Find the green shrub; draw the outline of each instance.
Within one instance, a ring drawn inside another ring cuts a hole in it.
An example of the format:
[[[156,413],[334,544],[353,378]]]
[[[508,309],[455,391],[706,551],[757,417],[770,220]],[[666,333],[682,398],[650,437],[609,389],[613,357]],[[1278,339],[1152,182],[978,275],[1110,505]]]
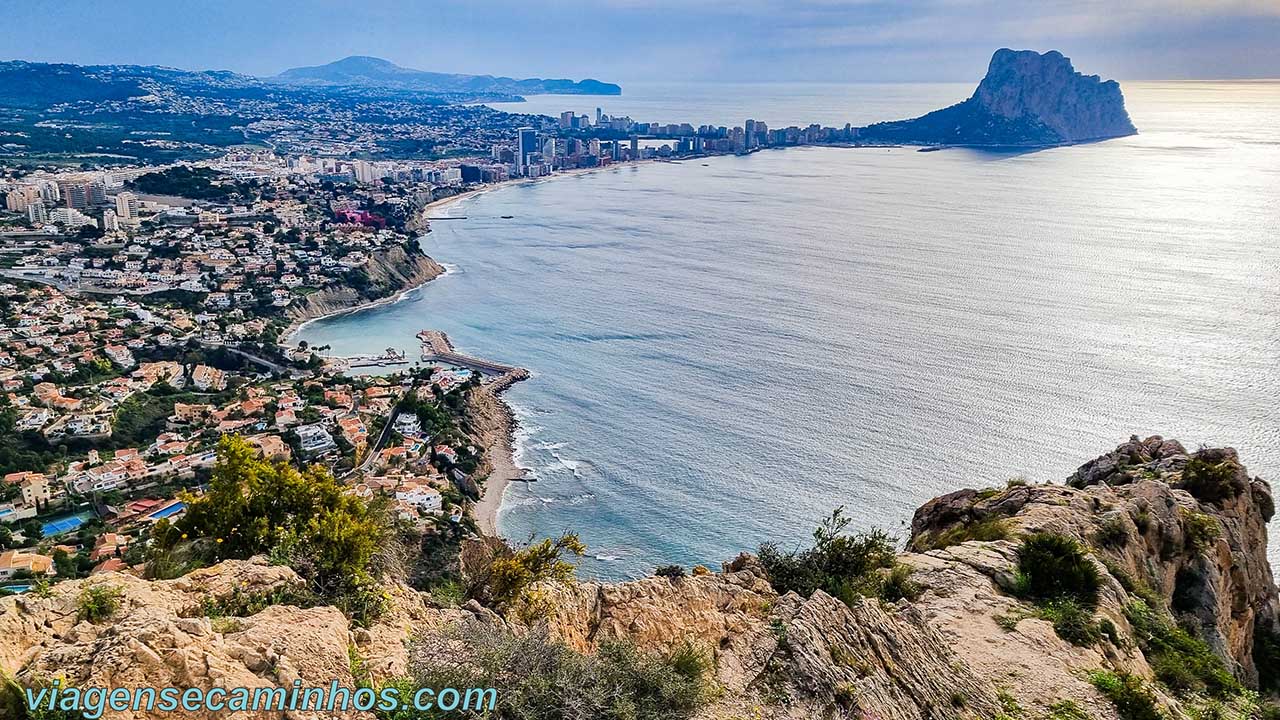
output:
[[[1132,514],[1132,520],[1140,534],[1145,535],[1149,530],[1151,526],[1151,517],[1150,513],[1144,510],[1139,510]]]
[[[490,562],[487,568],[473,580],[468,590],[468,596],[488,606],[505,611],[525,603],[530,589],[537,583],[546,581],[571,582],[577,567],[565,557],[581,557],[587,549],[576,534],[566,533],[555,539],[548,538],[513,552],[504,552]]]
[[[1007,519],[996,517],[989,517],[984,519],[968,523],[958,523],[935,534],[925,534],[913,540],[913,547],[918,551],[941,549],[969,541],[992,541],[1008,539],[1012,533]]]
[[[1126,592],[1144,601],[1149,607],[1157,609],[1164,607],[1164,601],[1149,584],[1140,579],[1135,578],[1119,565],[1104,558],[1103,562],[1108,571],[1117,581]]]
[[[1214,464],[1200,458],[1192,458],[1182,472],[1181,482],[1176,486],[1185,490],[1200,501],[1220,505],[1223,501],[1239,496],[1246,488],[1237,478],[1237,466],[1228,460]]]
[[[119,611],[121,605],[122,591],[119,587],[108,585],[95,585],[82,589],[77,602],[78,619],[95,624],[110,619]]]
[[[676,565],[667,565],[656,568],[654,574],[659,577],[664,577],[673,580],[680,579],[686,577],[686,571],[682,566]]]
[[[466,601],[466,589],[456,578],[447,578],[428,586],[427,591],[431,599],[438,605],[442,607],[459,607]]]
[[[0,716],[6,720],[86,720],[82,712],[56,709],[51,710],[44,707],[30,708],[27,701],[27,692],[29,688],[36,696],[43,690],[52,690],[52,681],[47,680],[29,681],[19,681],[4,671],[0,671]],[[62,679],[59,684],[64,691],[71,686]]]
[[[200,611],[203,616],[211,618],[241,618],[253,616],[273,605],[288,605],[300,607],[314,607],[318,600],[304,591],[292,588],[281,588],[267,591],[251,592],[236,588],[230,595],[220,598],[206,597],[201,600]]]
[[[173,526],[162,519],[152,530],[153,550],[150,564],[176,569],[228,559],[245,559],[262,553],[287,563],[306,579],[319,597],[359,613],[378,612],[377,593],[368,589],[377,585],[384,558],[394,551],[393,520],[383,505],[367,503],[346,491],[328,470],[316,465],[300,471],[288,465],[263,460],[246,440],[235,436],[222,437],[207,494],[187,498],[187,511]],[[359,624],[367,623],[372,616],[351,616]]]
[[[895,550],[887,535],[879,530],[858,534],[845,534],[850,522],[839,508],[814,531],[814,546],[803,551],[782,552],[773,543],[764,543],[759,550],[759,557],[775,590],[780,594],[793,591],[807,598],[819,589],[851,605],[859,597],[875,597],[888,601],[917,597],[921,587],[909,580],[910,568],[897,562]]]
[[[1097,602],[1100,580],[1097,568],[1077,541],[1063,535],[1045,532],[1039,532],[1025,538],[1017,550],[1018,566],[1018,590],[1020,595],[1034,600],[1050,600],[1069,598],[1084,606],[1093,607]]]
[[[1088,673],[1088,681],[1113,703],[1121,720],[1165,720],[1165,716],[1157,707],[1154,692],[1138,677],[1125,672],[1117,673],[1101,670]]]
[[[1094,540],[1101,547],[1113,549],[1123,548],[1127,543],[1129,539],[1127,527],[1122,519],[1118,516],[1113,515],[1102,522],[1095,533]]]
[[[1062,700],[1051,705],[1046,716],[1046,720],[1090,720],[1089,716],[1076,702],[1069,700]]]
[[[411,646],[409,688],[493,688],[496,705],[487,717],[529,720],[558,720],[572,718],[599,718],[637,720],[687,719],[715,696],[709,654],[690,643],[683,643],[666,655],[650,654],[624,642],[603,642],[594,655],[583,655],[541,632],[517,637],[493,626],[467,628],[465,635],[445,633],[418,640]],[[457,640],[465,637],[466,662],[456,661]]]
[[[1091,611],[1070,598],[1064,598],[1048,601],[1041,606],[1039,616],[1052,622],[1055,631],[1058,636],[1077,646],[1090,646],[1097,643],[1102,637],[1101,629],[1093,620]]]
[[[1230,697],[1243,689],[1218,656],[1214,654],[1206,643],[1192,635],[1140,601],[1134,601],[1126,606],[1125,615],[1133,629],[1138,644],[1150,663],[1157,678],[1171,689],[1181,694],[1201,693],[1220,698]]]
[[[1215,519],[1208,514],[1183,510],[1182,515],[1185,547],[1193,553],[1198,554],[1208,549],[1218,538],[1220,534],[1220,529]]]

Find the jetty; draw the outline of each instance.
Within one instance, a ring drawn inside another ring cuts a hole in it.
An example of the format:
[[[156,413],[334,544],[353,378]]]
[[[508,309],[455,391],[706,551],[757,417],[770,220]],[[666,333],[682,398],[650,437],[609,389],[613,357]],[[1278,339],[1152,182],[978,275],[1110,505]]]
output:
[[[425,329],[416,334],[421,344],[421,360],[425,363],[438,363],[476,371],[490,380],[484,385],[493,392],[498,393],[515,383],[530,377],[529,371],[523,368],[474,357],[457,352],[446,334],[437,330]]]

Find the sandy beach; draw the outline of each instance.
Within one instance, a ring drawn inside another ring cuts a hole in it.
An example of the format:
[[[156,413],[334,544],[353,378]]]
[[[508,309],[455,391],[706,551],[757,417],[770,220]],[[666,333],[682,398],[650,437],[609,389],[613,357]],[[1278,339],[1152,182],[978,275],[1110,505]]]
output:
[[[497,522],[506,489],[514,481],[523,480],[526,471],[516,464],[514,458],[514,433],[518,422],[511,408],[499,397],[488,391],[482,391],[473,397],[473,409],[482,433],[486,448],[485,458],[491,470],[483,483],[480,499],[472,508],[479,529],[484,535],[499,536]]]

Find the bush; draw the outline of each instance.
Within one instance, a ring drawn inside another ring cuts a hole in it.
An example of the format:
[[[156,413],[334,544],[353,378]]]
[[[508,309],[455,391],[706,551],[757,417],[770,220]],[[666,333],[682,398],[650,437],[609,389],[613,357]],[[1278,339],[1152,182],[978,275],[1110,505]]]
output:
[[[666,565],[656,568],[654,572],[655,576],[668,578],[674,580],[686,577],[686,571],[682,566],[676,565]]]
[[[532,599],[526,597],[533,585],[542,582],[571,582],[577,567],[565,558],[566,554],[580,558],[587,549],[576,534],[566,533],[555,540],[548,538],[514,552],[505,551],[493,560],[472,582],[468,590],[468,596],[488,606],[503,611],[513,610],[519,605],[529,605]]]
[[[1051,705],[1046,716],[1046,720],[1090,720],[1089,715],[1076,703],[1070,700],[1062,700]]]
[[[1077,646],[1090,646],[1096,644],[1103,636],[1100,625],[1093,620],[1092,612],[1069,597],[1046,602],[1040,609],[1039,616],[1051,622],[1057,635],[1063,639]]]
[[[1127,543],[1129,539],[1127,527],[1119,515],[1113,515],[1104,520],[1099,526],[1094,536],[1095,541],[1100,547],[1115,549],[1123,548]]]
[[[10,720],[85,720],[83,713],[73,710],[48,709],[44,707],[30,708],[27,701],[27,692],[29,688],[33,694],[38,695],[45,690],[52,690],[53,686],[52,682],[45,680],[20,682],[5,672],[0,671],[0,717]],[[70,687],[64,680],[59,683],[64,691]]]
[[[1125,607],[1125,615],[1132,627],[1139,646],[1148,659],[1158,679],[1167,686],[1180,694],[1201,693],[1220,698],[1229,697],[1243,689],[1218,656],[1214,654],[1206,643],[1192,635],[1140,601],[1134,601]]]
[[[1121,720],[1165,720],[1163,713],[1158,709],[1153,691],[1143,683],[1139,677],[1124,672],[1118,673],[1102,670],[1098,670],[1088,673],[1088,681],[1113,703]]]
[[[1218,538],[1220,534],[1220,529],[1215,519],[1208,514],[1184,510],[1182,514],[1185,547],[1193,553],[1198,554],[1208,549]]]
[[[236,589],[228,596],[222,598],[204,597],[200,605],[200,613],[207,618],[241,618],[253,616],[271,606],[278,605],[288,605],[300,607],[314,607],[317,603],[317,599],[300,590],[289,588],[283,588],[269,591],[252,592]]]
[[[248,558],[262,553],[287,563],[302,575],[321,598],[352,609],[357,624],[366,623],[379,609],[377,583],[389,555],[397,546],[392,535],[392,521],[382,506],[367,503],[345,491],[330,472],[316,465],[301,471],[288,465],[260,459],[252,446],[239,437],[223,436],[207,493],[199,497],[186,496],[187,512],[173,526],[161,520],[150,533],[154,543],[149,565],[181,569],[193,564]]]
[[[95,585],[82,589],[77,602],[78,619],[95,624],[110,619],[119,611],[121,605],[122,591],[119,587],[108,585]]]
[[[1052,600],[1069,598],[1089,608],[1097,604],[1100,580],[1097,568],[1077,541],[1063,535],[1045,532],[1038,532],[1024,539],[1017,551],[1019,595],[1036,600]]]
[[[915,539],[912,544],[917,551],[925,551],[933,549],[941,549],[969,541],[992,541],[1009,539],[1011,532],[1008,521],[1003,518],[989,517],[975,522],[955,524],[935,534],[925,534]]]
[[[851,605],[859,597],[876,597],[888,601],[919,596],[919,585],[908,581],[911,570],[897,562],[895,549],[886,534],[879,530],[858,534],[846,534],[850,520],[843,515],[843,508],[838,508],[814,532],[814,546],[803,551],[782,552],[772,543],[762,544],[758,554],[773,587],[780,595],[793,591],[807,598],[819,589]]]
[[[715,695],[710,679],[710,654],[686,642],[665,655],[647,653],[626,642],[603,642],[595,655],[583,655],[540,632],[518,638],[494,626],[472,627],[456,637],[448,633],[416,641],[411,649],[409,680],[404,684],[413,688],[492,688],[496,691],[494,711],[484,717],[553,720],[580,718],[611,718],[635,720],[658,720],[688,718]],[[457,647],[465,647],[466,660],[457,657]]]
[[[1181,482],[1176,486],[1185,490],[1200,501],[1220,505],[1223,501],[1239,496],[1246,488],[1237,478],[1238,467],[1230,461],[1224,461],[1214,464],[1198,457],[1190,460],[1182,472]]]
[[[1148,583],[1129,574],[1124,568],[1109,560],[1103,560],[1104,564],[1108,571],[1117,581],[1126,592],[1144,601],[1149,607],[1157,609],[1162,608],[1164,604],[1163,600]]]

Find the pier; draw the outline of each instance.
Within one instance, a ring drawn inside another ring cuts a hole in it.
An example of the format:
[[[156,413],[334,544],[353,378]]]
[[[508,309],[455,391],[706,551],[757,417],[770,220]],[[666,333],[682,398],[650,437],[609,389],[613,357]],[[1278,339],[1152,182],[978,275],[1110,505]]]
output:
[[[494,393],[501,392],[514,383],[528,378],[530,374],[528,370],[518,367],[490,361],[456,352],[446,334],[437,330],[424,329],[416,335],[422,346],[421,359],[424,363],[440,363],[471,370],[494,379],[484,385]]]

